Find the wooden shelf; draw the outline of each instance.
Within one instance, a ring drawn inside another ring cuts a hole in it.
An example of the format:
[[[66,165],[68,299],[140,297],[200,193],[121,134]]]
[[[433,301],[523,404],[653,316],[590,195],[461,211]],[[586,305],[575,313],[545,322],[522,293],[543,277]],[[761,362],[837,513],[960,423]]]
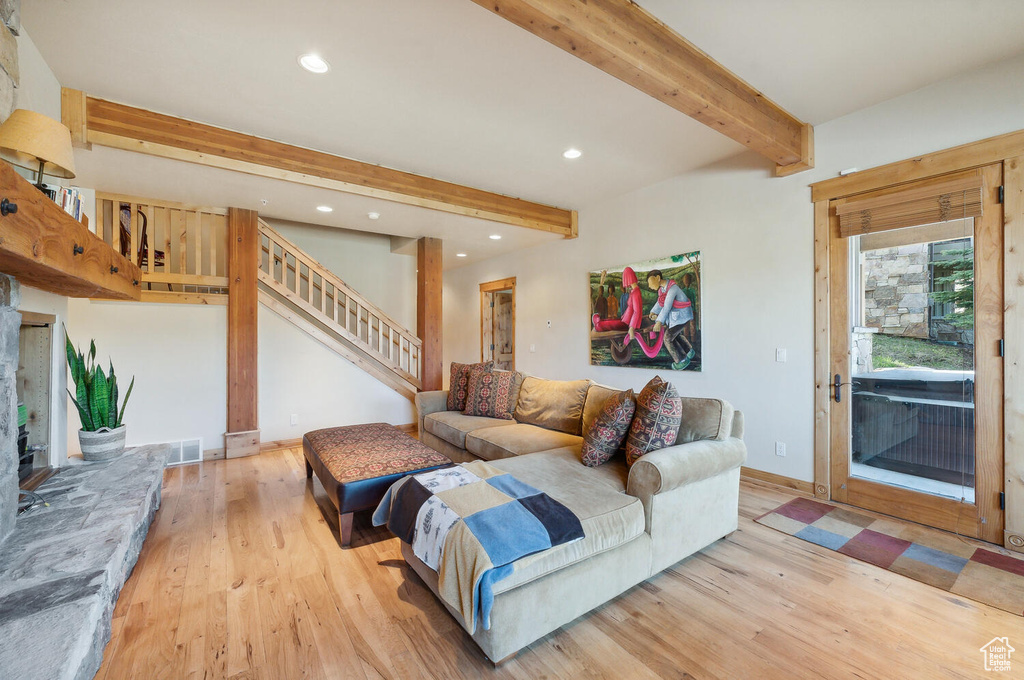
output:
[[[18,212],[0,216],[0,272],[14,277],[22,284],[64,296],[130,300],[140,300],[142,274],[139,268],[74,219],[42,192],[23,178],[8,163],[0,162],[0,197],[18,205]],[[75,254],[76,247],[81,248],[81,253]]]

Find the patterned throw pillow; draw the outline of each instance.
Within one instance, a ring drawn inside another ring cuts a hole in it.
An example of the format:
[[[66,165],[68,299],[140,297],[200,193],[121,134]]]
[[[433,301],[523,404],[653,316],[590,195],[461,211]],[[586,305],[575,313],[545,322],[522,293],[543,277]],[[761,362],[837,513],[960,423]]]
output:
[[[514,397],[517,384],[517,373],[506,371],[472,371],[470,375],[467,390],[466,405],[462,413],[473,416],[483,416],[508,420],[512,420],[515,407]]]
[[[493,361],[483,363],[469,364],[451,363],[450,374],[450,386],[447,401],[447,411],[461,411],[465,408],[469,378],[472,371],[491,371],[493,367]]]
[[[596,467],[610,460],[626,438],[636,409],[636,399],[633,390],[618,392],[606,400],[599,414],[585,433],[581,453],[583,464],[589,467]]]
[[[675,443],[682,420],[682,401],[672,384],[664,381],[659,377],[654,377],[643,389],[637,399],[636,413],[631,425],[626,443],[626,454],[627,462],[630,466],[647,453],[671,446]]]

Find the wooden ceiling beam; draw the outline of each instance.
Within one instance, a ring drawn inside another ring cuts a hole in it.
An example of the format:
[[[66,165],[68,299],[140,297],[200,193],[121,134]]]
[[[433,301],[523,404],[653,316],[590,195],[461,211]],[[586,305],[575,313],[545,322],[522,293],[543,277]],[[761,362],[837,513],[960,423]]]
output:
[[[813,167],[813,131],[811,126],[794,117],[656,18],[629,0],[472,0],[477,4],[499,15],[577,57],[699,121],[776,163],[778,176],[787,175]]]
[[[359,195],[558,234],[566,238],[576,238],[577,232],[575,212],[304,148],[89,96],[64,87],[62,117],[73,133],[77,145],[94,144]]]

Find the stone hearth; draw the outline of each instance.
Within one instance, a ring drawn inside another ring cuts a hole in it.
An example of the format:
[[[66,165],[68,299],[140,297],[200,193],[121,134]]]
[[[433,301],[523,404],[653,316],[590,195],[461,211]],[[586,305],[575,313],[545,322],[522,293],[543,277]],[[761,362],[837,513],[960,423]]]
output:
[[[160,504],[163,472],[170,449],[163,444],[129,449],[123,456],[107,462],[70,464],[36,490],[49,503],[49,507],[37,506],[18,516],[14,529],[0,550],[0,667],[9,678],[86,679],[95,676],[111,631],[111,617],[119,592],[135,564],[154,515]]]

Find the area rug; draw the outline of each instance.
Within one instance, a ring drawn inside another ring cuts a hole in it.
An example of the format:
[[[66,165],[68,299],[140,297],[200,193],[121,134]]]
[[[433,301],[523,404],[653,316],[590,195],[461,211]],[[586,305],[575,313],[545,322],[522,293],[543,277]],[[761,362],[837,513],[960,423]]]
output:
[[[1024,560],[973,545],[949,533],[893,519],[875,517],[805,498],[797,498],[756,519],[757,523],[955,594],[1019,615],[1024,617]]]

